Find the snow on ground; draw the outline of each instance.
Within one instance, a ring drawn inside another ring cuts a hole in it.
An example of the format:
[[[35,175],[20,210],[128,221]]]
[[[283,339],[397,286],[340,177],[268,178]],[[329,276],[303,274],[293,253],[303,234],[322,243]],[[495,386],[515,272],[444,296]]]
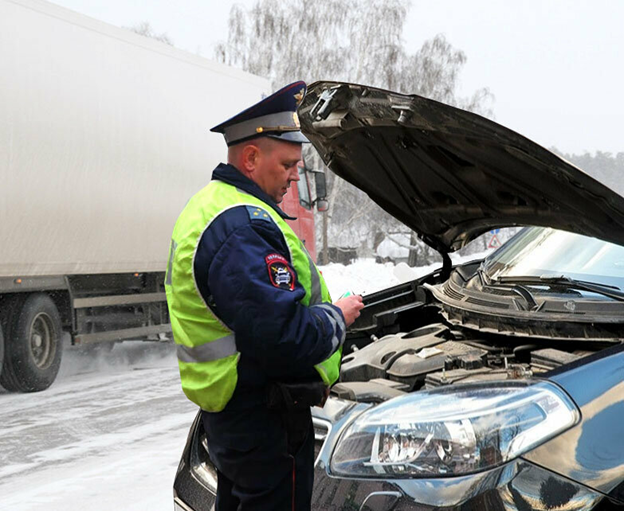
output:
[[[348,291],[358,294],[366,294],[399,284],[399,280],[393,274],[394,268],[394,264],[390,263],[381,264],[375,263],[374,259],[360,259],[349,265],[345,265],[334,263],[319,267],[327,284],[331,295],[334,300],[338,299],[341,295]]]
[[[58,379],[48,391],[31,394],[0,393],[0,509],[13,511],[56,510],[102,511],[107,510],[172,510],[172,482],[190,425],[197,411],[196,407],[185,398],[180,388],[175,354],[172,345],[128,342],[117,346],[110,354],[93,355],[70,348],[66,350]]]
[[[334,263],[319,267],[328,286],[331,296],[335,300],[348,291],[358,294],[369,294],[398,284],[402,282],[419,278],[441,267],[441,262],[425,266],[411,268],[402,262],[395,266],[393,263],[376,263],[374,259],[369,259],[360,259],[349,265],[338,264]],[[459,256],[452,253],[451,258],[454,264],[462,263],[482,258],[493,251],[489,250],[484,252],[467,256]]]
[[[172,485],[178,462],[197,408],[185,398],[181,390],[173,345],[153,343],[127,342],[116,346],[111,353],[92,354],[67,346],[57,381],[47,391],[30,394],[11,394],[0,390],[0,510],[23,511],[117,511],[170,511],[172,507]],[[334,299],[349,290],[358,293],[370,293],[425,274],[437,268],[439,264],[421,268],[396,267],[391,263],[377,264],[372,260],[360,260],[349,266],[331,264],[321,268]]]

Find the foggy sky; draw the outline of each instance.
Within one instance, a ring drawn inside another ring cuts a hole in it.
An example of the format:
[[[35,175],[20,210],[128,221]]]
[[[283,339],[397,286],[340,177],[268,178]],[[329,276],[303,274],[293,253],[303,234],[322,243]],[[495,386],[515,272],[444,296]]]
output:
[[[415,52],[425,40],[442,32],[453,46],[464,51],[469,59],[462,74],[462,95],[469,95],[478,88],[488,87],[495,97],[493,108],[496,121],[549,148],[555,145],[560,151],[578,153],[600,150],[616,153],[624,150],[624,143],[620,138],[620,121],[624,116],[621,86],[624,73],[621,62],[621,54],[624,47],[624,3],[605,0],[562,0],[507,2],[499,0],[446,0],[430,1],[415,0],[406,24],[404,35],[407,48]],[[176,47],[210,58],[215,44],[227,38],[227,13],[234,2],[207,0],[54,0],[54,3],[117,26],[131,26],[143,21],[148,21],[157,33],[166,32]],[[254,0],[243,0],[236,2],[249,7]],[[309,0],[310,9],[315,1]]]

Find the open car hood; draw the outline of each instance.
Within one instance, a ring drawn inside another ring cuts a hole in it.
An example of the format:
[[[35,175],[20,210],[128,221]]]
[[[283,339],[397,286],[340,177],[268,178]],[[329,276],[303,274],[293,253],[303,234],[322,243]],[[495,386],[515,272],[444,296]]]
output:
[[[299,111],[302,130],[316,148],[328,167],[340,176],[365,192],[382,208],[418,233],[425,243],[443,253],[457,250],[481,234],[493,228],[518,225],[546,226],[578,233],[624,245],[624,199],[568,162],[517,133],[478,115],[415,95],[405,95],[366,86],[333,82],[316,82],[311,85]]]

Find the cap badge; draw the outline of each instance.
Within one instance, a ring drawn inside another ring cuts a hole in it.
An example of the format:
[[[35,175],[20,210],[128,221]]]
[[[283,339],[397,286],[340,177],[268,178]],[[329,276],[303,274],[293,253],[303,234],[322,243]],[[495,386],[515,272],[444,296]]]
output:
[[[300,122],[298,116],[296,112],[293,112],[293,119],[294,123],[297,128],[300,128]]]
[[[294,94],[294,98],[296,99],[297,105],[298,106],[301,102],[303,100],[305,89],[302,88],[297,94]]]

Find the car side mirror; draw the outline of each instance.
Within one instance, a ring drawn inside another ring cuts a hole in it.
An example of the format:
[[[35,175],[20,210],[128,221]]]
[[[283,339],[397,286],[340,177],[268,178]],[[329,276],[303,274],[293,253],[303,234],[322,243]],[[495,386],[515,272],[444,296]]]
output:
[[[326,177],[323,171],[315,171],[314,174],[316,193],[316,198],[317,202],[320,201],[324,201],[326,197],[327,193],[326,186]]]
[[[322,212],[324,212],[328,210],[329,204],[327,200],[325,199],[318,199],[314,202],[316,202],[317,211]]]

